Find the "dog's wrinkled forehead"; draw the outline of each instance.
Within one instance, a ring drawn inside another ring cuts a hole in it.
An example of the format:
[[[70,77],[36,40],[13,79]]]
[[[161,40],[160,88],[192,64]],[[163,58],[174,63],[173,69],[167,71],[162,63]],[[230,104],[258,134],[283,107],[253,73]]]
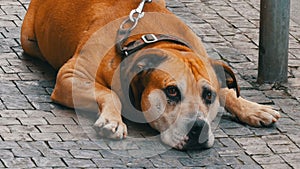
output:
[[[136,73],[144,70],[155,69],[159,69],[168,73],[168,72],[172,75],[176,76],[176,74],[185,73],[189,70],[194,76],[196,81],[200,78],[204,78],[209,81],[209,72],[207,68],[210,64],[205,58],[201,58],[192,52],[183,52],[174,50],[160,49],[151,49],[146,49],[139,52],[134,56],[130,59],[127,59],[129,64],[123,65],[127,67],[127,73]]]

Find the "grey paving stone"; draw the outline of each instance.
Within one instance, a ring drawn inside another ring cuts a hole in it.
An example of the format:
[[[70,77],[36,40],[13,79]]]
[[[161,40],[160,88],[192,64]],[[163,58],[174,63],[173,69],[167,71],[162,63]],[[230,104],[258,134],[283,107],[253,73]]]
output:
[[[15,118],[11,117],[10,117],[0,117],[0,125],[17,125],[21,123]]]
[[[240,147],[218,147],[220,148],[216,148],[216,149],[220,156],[235,156],[237,154],[242,154],[244,153],[244,149]]]
[[[129,154],[128,150],[101,150],[101,152],[100,152],[104,159],[115,159],[126,158],[133,157]]]
[[[153,164],[154,167],[159,168],[183,168],[182,164],[176,159],[171,158],[167,159],[169,158],[160,159],[162,158],[151,158],[150,160]]]
[[[40,151],[36,150],[38,149],[28,148],[15,148],[13,149],[12,150],[12,151],[14,155],[14,156],[19,157],[23,157],[21,158],[28,157],[37,157],[41,155]]]
[[[284,169],[282,168],[286,169],[290,169],[291,167],[287,164],[271,164],[267,165],[263,165],[261,166],[265,169]]]
[[[51,111],[53,108],[54,110],[55,104],[51,103],[45,103],[35,102],[31,102],[31,103],[35,109],[41,110],[44,111]]]
[[[218,151],[213,148],[205,150],[191,150],[187,151],[188,155],[193,158],[200,158],[208,156],[210,156],[218,158],[219,156]]]
[[[36,141],[61,141],[61,138],[56,134],[58,133],[30,133],[31,138]]]
[[[19,141],[17,142],[20,146],[21,147],[25,149],[36,149],[40,150],[40,151],[44,149],[48,149],[49,148],[46,142],[42,141],[30,141],[32,142],[24,141]]]
[[[102,158],[101,153],[100,155],[99,151],[89,150],[70,150],[70,153],[73,157],[83,159],[101,158]]]
[[[89,141],[90,139],[86,133],[58,133],[59,137],[64,141],[74,141],[85,140]]]
[[[33,94],[39,95],[42,94],[47,94],[44,88],[40,86],[38,82],[36,81],[16,81],[16,83],[21,92],[26,95]]]
[[[64,126],[62,125],[40,125],[36,127],[40,130],[38,131],[41,131],[43,133],[66,133],[68,132]]]
[[[47,80],[48,78],[43,75],[44,74],[38,73],[30,73],[32,72],[28,73],[22,73],[24,72],[20,73],[19,72],[19,76],[21,80],[26,81],[33,81],[42,79],[43,80]]]
[[[67,158],[63,158],[63,161],[67,164],[65,165],[74,167],[83,168],[89,168],[96,167],[96,166],[91,160],[83,159],[79,159]]]
[[[127,167],[130,168],[150,168],[154,167],[152,162],[148,159],[144,158],[140,159],[136,159],[130,160],[132,159],[126,160],[128,159],[124,160],[124,161]]]
[[[42,117],[37,117],[33,118],[33,117],[28,118],[30,117],[26,117],[24,118],[18,118],[20,121],[22,125],[46,125],[47,123],[47,121]]]
[[[32,141],[32,137],[31,139],[28,134],[24,133],[2,133],[0,134],[4,141]]]
[[[88,140],[90,141],[84,140],[79,140],[75,142],[77,143],[76,144],[81,148],[79,149],[90,150],[108,150],[110,149],[106,143],[101,141],[92,141]]]
[[[224,132],[230,136],[252,136],[253,134],[253,132],[247,128],[245,127],[241,128],[237,128],[227,129],[223,129]]]
[[[266,145],[266,144],[265,140],[264,140],[259,137],[238,137],[233,139],[235,140],[235,141],[242,146],[257,145]]]
[[[286,162],[291,163],[296,163],[300,161],[300,153],[290,153],[286,154],[280,154],[280,155]]]
[[[77,117],[77,115],[74,110],[63,107],[57,107],[54,109],[50,111],[57,117]]]
[[[289,96],[287,92],[282,90],[267,90],[269,91],[264,91],[264,94],[268,97],[272,99],[277,99],[288,98]]]
[[[258,163],[263,165],[274,164],[280,164],[284,163],[284,160],[278,155],[260,155],[256,156],[256,155],[251,157]]]
[[[225,156],[221,158],[223,159],[223,160],[227,166],[239,165],[243,165],[243,162],[238,159],[234,156]]]
[[[224,131],[219,128],[217,128],[213,133],[216,139],[217,138],[224,138],[228,137],[228,135],[224,133]]]
[[[298,162],[294,162],[289,164],[290,165],[294,168],[300,168],[300,163]]]
[[[59,150],[47,149],[44,149],[40,150],[40,151],[44,157],[57,158],[70,158],[74,157],[68,152],[70,151],[64,150]]]
[[[7,94],[7,95],[10,94],[21,94],[20,92],[14,83],[10,81],[6,81],[6,80],[4,81],[0,81],[1,86],[0,91],[0,92],[2,95]]]
[[[236,63],[243,62],[247,62],[247,58],[236,50],[231,48],[216,48],[216,51],[221,55],[222,59],[223,59],[230,62]]]
[[[0,116],[3,117],[9,117],[14,118],[23,117],[27,117],[26,113],[24,111],[20,110],[3,110],[1,111],[0,112]]]
[[[10,133],[10,129],[8,127],[4,126],[0,126],[0,133]]]
[[[300,143],[300,139],[299,135],[295,134],[288,134],[288,136],[292,141],[293,142],[297,144],[298,144],[298,147]]]
[[[14,133],[37,133],[40,131],[34,126],[30,126],[16,125],[12,125],[8,127],[11,132]]]
[[[240,154],[237,156],[235,157],[245,165],[256,165],[257,164],[253,159],[253,158],[245,154]]]
[[[3,71],[6,73],[19,73],[26,72],[30,72],[30,70],[28,70],[28,68],[24,65],[8,65],[6,66],[1,66]]]
[[[33,160],[38,167],[65,167],[65,165],[61,159],[60,158],[56,158],[42,157],[34,157]]]
[[[226,165],[226,162],[219,158],[209,157],[204,157],[200,158],[195,158],[197,159],[189,158],[180,158],[178,159],[181,163],[183,166],[192,167],[202,167],[206,166],[221,165]]]
[[[249,100],[255,102],[263,104],[272,104],[272,101],[263,94],[263,92],[254,90],[243,90],[241,93],[242,96],[244,96],[244,98]],[[243,71],[245,71],[244,69]]]
[[[163,150],[153,149],[146,149],[140,148],[142,149],[130,150],[125,150],[128,152],[122,152],[119,154],[125,157],[128,157],[140,159],[151,158],[165,152],[166,151],[168,150],[162,149]]]
[[[67,130],[71,133],[84,133],[85,132],[81,126],[79,125],[64,125]]]
[[[8,108],[7,109],[11,110],[26,109],[30,109],[28,110],[32,109],[30,110],[34,109],[32,105],[28,102],[27,101],[25,102],[26,101],[21,102],[23,101],[18,102],[14,102],[4,101],[4,105]]]
[[[0,153],[0,159],[9,159],[14,157],[14,153],[13,155],[12,151],[8,150],[1,150]]]
[[[139,149],[139,148],[134,142],[129,140],[130,141],[125,140],[121,142],[119,141],[110,141],[108,142],[108,146],[113,150],[126,150]]]
[[[261,169],[263,168],[259,165],[254,165],[256,164],[252,165],[233,165],[232,167],[235,169]]]
[[[27,97],[28,101],[33,102],[44,103],[48,103],[52,102],[50,96],[48,95],[26,95],[26,99]]]
[[[20,146],[14,141],[0,141],[0,149],[3,150],[1,149],[6,149],[19,148]]]
[[[0,79],[10,81],[16,80],[20,80],[19,76],[16,74],[8,74],[0,73]]]
[[[32,160],[29,158],[12,158],[8,159],[1,159],[6,167],[11,168],[31,168],[36,167]]]
[[[78,144],[72,141],[61,142],[55,141],[49,141],[48,143],[51,148],[53,149],[66,150],[74,149],[78,149],[81,147]]]
[[[264,128],[250,128],[251,131],[257,136],[273,135],[280,134],[280,133],[277,129],[277,124],[273,124],[275,125]]]
[[[76,124],[76,123],[73,118],[67,117],[46,117],[45,119],[47,120],[49,124],[54,125],[61,125],[59,124],[64,125],[62,124],[67,125],[72,125]]]
[[[289,144],[285,145],[287,144],[282,145],[278,144],[280,145],[276,144],[270,145],[269,146],[273,152],[277,154],[286,153],[291,153],[300,152],[300,150],[295,144],[291,143],[292,144]]]
[[[53,116],[55,115],[50,112],[39,110],[25,110],[25,112],[28,118],[29,117],[55,117]]]
[[[110,168],[108,167],[120,168],[124,168],[128,167],[126,165],[126,163],[119,159],[102,159],[96,158],[98,159],[92,159],[93,161],[97,166],[98,167],[102,168],[103,166],[103,168],[107,167]]]
[[[176,158],[183,157],[183,158],[185,157],[189,157],[189,155],[184,152],[179,151],[172,149],[171,149],[159,155],[163,158]]]
[[[283,111],[284,112],[290,115],[295,114],[293,113],[299,112],[299,108],[300,109],[298,105],[299,105],[299,102],[297,100],[293,99],[274,99],[272,100],[276,103],[275,104],[279,106]]]
[[[275,144],[279,144],[283,145],[290,144],[292,143],[290,139],[285,135],[272,135],[268,136],[262,136],[262,138],[267,144],[271,145]]]
[[[3,164],[1,162],[0,166],[1,168],[5,168]]]
[[[265,155],[272,154],[272,152],[269,147],[266,146],[268,145],[255,145],[251,146],[246,146],[242,147],[245,148],[247,154],[250,155]]]
[[[220,138],[219,141],[226,147],[239,147],[239,146],[233,139],[229,138]]]

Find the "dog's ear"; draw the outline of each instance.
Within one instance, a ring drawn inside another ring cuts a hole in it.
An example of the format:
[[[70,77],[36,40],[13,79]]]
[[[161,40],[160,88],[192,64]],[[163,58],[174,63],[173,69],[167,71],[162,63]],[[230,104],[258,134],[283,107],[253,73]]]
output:
[[[167,59],[167,55],[161,50],[155,49],[146,49],[137,53],[133,56],[130,56],[122,61],[121,63],[120,70],[121,86],[124,94],[129,92],[130,98],[132,104],[133,102],[137,109],[141,106],[139,102],[141,99],[141,95],[144,89],[144,82],[148,80],[147,79],[148,75]]]
[[[229,87],[227,88],[232,88],[236,90],[237,97],[241,96],[240,95],[240,89],[235,76],[234,73],[230,67],[221,61],[218,61],[210,59],[211,64],[213,67],[215,71],[220,84],[222,88]]]
[[[138,74],[142,73],[140,72],[150,71],[154,70],[156,68],[163,62],[167,59],[167,55],[161,50],[155,49],[146,49],[137,53],[133,56],[129,56],[129,57],[122,61],[121,66],[122,71],[121,74],[125,74],[126,75],[126,79],[131,79]]]

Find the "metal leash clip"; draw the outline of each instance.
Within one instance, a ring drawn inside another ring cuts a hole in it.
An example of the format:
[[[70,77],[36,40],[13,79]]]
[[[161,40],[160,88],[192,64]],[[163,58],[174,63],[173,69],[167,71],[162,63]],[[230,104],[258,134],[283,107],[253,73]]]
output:
[[[153,1],[151,0],[142,0],[138,7],[130,12],[130,13],[129,17],[122,22],[119,29],[118,28],[117,37],[117,42],[116,47],[119,52],[126,56],[128,55],[126,49],[123,48],[124,43],[128,38],[133,29],[136,27],[139,21],[144,15],[143,8],[144,10],[145,3],[150,3]]]
[[[151,0],[142,0],[142,1],[137,8],[131,11],[129,17],[132,22],[135,22],[143,17],[144,15],[143,8],[144,10],[145,3],[148,3],[146,2],[150,3],[153,1]],[[135,16],[136,15],[138,16]]]

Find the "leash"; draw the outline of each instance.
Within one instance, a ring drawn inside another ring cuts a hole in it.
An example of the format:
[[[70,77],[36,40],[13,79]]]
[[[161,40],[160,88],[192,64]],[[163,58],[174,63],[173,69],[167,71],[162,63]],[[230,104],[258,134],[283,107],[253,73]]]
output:
[[[132,30],[134,30],[138,23],[140,19],[144,17],[144,13],[143,10],[146,3],[150,3],[153,1],[151,0],[142,0],[138,7],[130,12],[129,17],[122,22],[119,29],[117,33],[117,42],[116,46],[117,50],[122,56],[127,55],[125,51],[123,50],[123,46],[127,39],[128,39],[130,34],[131,34]]]
[[[175,43],[186,46],[190,48],[190,45],[184,41],[174,36],[161,34],[148,34],[142,35],[140,39],[136,40],[125,45],[125,43],[128,39],[131,33],[136,27],[137,26],[140,19],[144,17],[144,13],[143,11],[146,4],[146,3],[150,3],[153,1],[151,0],[142,0],[141,2],[136,9],[133,9],[130,13],[127,19],[124,20],[121,24],[119,29],[117,33],[117,38],[116,49],[123,59],[127,57],[141,49],[151,44],[163,41],[166,41]]]

